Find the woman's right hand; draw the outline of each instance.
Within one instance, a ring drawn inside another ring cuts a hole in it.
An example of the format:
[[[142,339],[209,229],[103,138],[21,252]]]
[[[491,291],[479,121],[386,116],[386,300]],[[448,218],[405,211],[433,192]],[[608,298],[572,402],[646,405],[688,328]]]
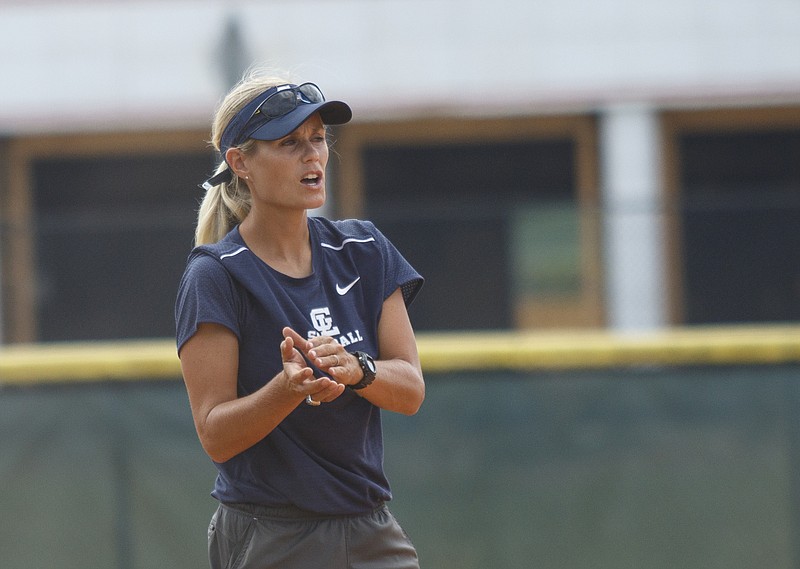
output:
[[[345,386],[328,377],[314,378],[312,369],[307,365],[303,355],[313,348],[311,344],[290,327],[285,327],[283,331],[284,339],[281,343],[281,351],[283,362],[285,380],[289,389],[304,397],[310,395],[313,401],[323,403],[331,402],[340,396],[345,391]]]

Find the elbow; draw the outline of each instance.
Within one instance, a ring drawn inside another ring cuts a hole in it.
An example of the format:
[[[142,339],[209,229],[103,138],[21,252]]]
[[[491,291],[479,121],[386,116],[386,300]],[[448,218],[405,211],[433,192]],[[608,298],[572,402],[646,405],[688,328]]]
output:
[[[216,463],[223,463],[232,458],[225,453],[216,445],[212,441],[201,435],[199,437],[202,448],[211,460]]]
[[[203,449],[212,461],[220,464],[226,462],[235,456],[230,450],[220,443],[213,435],[198,427],[198,438]]]
[[[217,446],[206,443],[201,443],[204,450],[211,460],[216,463],[221,464],[226,462],[234,457],[236,453],[233,453]]]
[[[401,409],[400,412],[403,415],[408,416],[412,416],[416,415],[421,407],[421,404],[414,406],[409,406],[405,409]]]
[[[224,463],[231,459],[234,455],[227,453],[223,453],[219,451],[209,448],[204,445],[204,449],[206,453],[210,458],[214,462],[220,464]]]
[[[408,416],[413,416],[419,411],[425,398],[425,384],[420,377],[420,384],[418,389],[414,392],[413,396],[408,397],[400,412],[402,414]]]

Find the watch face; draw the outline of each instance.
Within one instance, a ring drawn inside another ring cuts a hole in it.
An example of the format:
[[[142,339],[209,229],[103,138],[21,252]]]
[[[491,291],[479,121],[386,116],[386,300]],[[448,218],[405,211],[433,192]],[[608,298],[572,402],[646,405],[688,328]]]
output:
[[[364,389],[372,383],[376,376],[377,368],[374,359],[368,354],[364,352],[356,352],[355,355],[357,356],[359,364],[363,373],[363,378],[356,384],[348,386],[356,390]]]

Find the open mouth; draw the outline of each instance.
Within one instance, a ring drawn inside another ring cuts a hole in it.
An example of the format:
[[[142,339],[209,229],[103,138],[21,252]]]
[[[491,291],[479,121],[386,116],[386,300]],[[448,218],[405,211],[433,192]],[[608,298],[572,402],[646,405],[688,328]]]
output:
[[[310,173],[303,177],[301,181],[302,184],[310,186],[315,186],[320,184],[321,178],[320,174]]]

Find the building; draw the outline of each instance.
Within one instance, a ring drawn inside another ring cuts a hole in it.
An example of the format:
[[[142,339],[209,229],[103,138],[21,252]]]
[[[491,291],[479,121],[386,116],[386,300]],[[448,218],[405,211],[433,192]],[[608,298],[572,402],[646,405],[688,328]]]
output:
[[[800,320],[800,157],[800,4],[791,0],[598,0],[503,0],[491,3],[477,0],[67,1],[0,1],[0,43],[4,53],[0,91],[0,338],[11,342],[171,336],[173,295],[191,240],[200,183],[215,165],[207,141],[210,116],[220,96],[250,62],[265,62],[320,84],[328,96],[347,100],[355,110],[355,121],[334,131],[330,215],[372,218],[427,277],[426,289],[411,310],[416,327],[421,330],[507,328],[600,327],[631,331],[677,325]]]

